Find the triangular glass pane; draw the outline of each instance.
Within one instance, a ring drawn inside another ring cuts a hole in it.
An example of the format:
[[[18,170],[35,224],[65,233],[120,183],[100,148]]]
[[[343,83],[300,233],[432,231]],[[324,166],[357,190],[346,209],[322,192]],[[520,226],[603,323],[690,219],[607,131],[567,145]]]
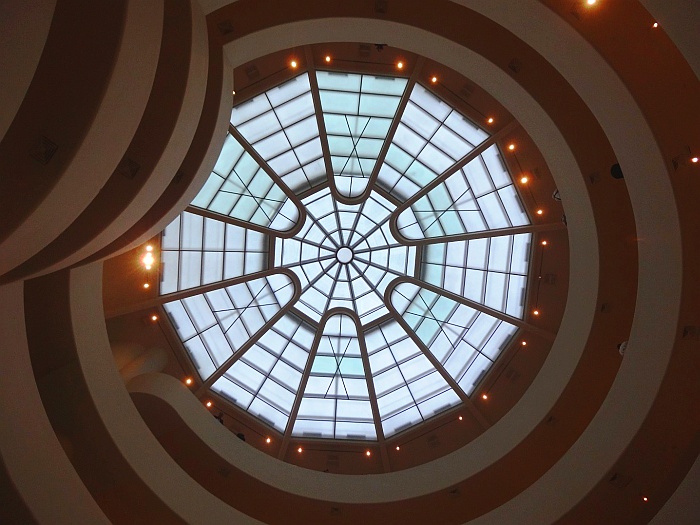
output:
[[[261,329],[263,325],[277,313],[293,297],[294,287],[290,278],[283,274],[275,274],[260,278],[163,304],[163,306],[193,362],[201,378],[205,380],[213,374],[218,367]]]
[[[192,202],[193,206],[201,208],[273,230],[283,232],[292,229],[298,221],[299,211],[280,186],[263,170],[248,152],[229,134],[226,139],[221,153],[212,173],[202,189]]]
[[[318,71],[317,75],[321,104],[333,170],[335,185],[339,193],[347,197],[356,197],[364,192],[394,118],[407,83],[407,79],[335,72]]]
[[[292,314],[285,314],[266,332],[231,367],[228,371],[212,385],[212,389],[281,432],[285,430],[309,355],[316,330]]]
[[[430,362],[422,351],[408,335],[397,321],[391,320],[367,331],[365,337],[370,364],[384,435],[388,437],[460,403],[460,398]]]
[[[356,326],[353,320],[345,315],[337,315],[329,318],[325,323],[295,423],[292,435],[296,436],[344,439],[376,439],[376,431]]]
[[[530,263],[532,235],[528,233],[513,235],[506,235],[495,237],[424,245],[421,269],[421,278],[426,282],[442,288],[447,291],[466,298],[517,318],[522,318],[525,301],[528,267]]]
[[[258,272],[266,269],[268,248],[267,235],[188,212],[183,212],[165,228],[162,234],[160,255],[162,263],[160,289],[161,295]]]
[[[379,173],[378,184],[400,199],[405,201],[471,151],[489,136],[487,132],[420,85],[416,85],[413,89]]]
[[[415,239],[447,237],[466,233],[519,226],[531,224],[503,162],[497,147],[493,145],[482,154],[427,193],[400,214],[398,221],[400,231],[406,238]]]
[[[392,304],[399,314],[408,324],[424,345],[443,366],[447,372],[459,385],[466,394],[470,395],[503,350],[507,346],[518,330],[516,326],[474,309],[444,296],[410,283],[401,283],[394,290],[391,297]]]
[[[304,73],[260,95],[233,108],[231,116],[231,122],[290,189],[295,192],[306,190],[326,180],[326,173],[313,101],[310,89],[308,74]]]

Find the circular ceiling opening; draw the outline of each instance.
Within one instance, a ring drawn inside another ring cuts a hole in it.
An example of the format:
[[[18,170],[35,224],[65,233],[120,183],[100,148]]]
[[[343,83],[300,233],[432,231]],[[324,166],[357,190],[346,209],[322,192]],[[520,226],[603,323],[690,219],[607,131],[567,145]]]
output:
[[[200,393],[214,393],[280,433],[288,443],[290,437],[381,442],[452,408],[473,402],[469,399],[522,328],[535,234],[540,230],[533,224],[501,152],[503,133],[493,133],[435,90],[406,71],[407,76],[309,68],[275,85],[260,89],[233,106],[227,140],[212,173],[190,207],[165,229],[161,241],[161,295],[179,294],[163,305],[201,381]]]

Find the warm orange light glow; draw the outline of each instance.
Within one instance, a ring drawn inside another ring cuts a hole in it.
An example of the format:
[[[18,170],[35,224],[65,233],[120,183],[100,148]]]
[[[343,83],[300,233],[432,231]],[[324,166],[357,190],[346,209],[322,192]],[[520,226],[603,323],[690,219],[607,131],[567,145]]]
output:
[[[266,443],[269,444],[271,443],[271,438],[269,437],[266,438]]]
[[[482,397],[482,399],[486,400],[487,398],[488,400],[488,396],[487,394],[483,394]]]
[[[659,25],[658,22],[653,22],[655,23],[651,26],[654,28],[658,28]]]
[[[150,284],[148,283],[144,283],[143,286],[144,289],[148,289],[150,286]]]
[[[545,246],[549,243],[545,240],[544,240],[540,243],[544,246]]]
[[[396,446],[396,450],[399,451],[400,450],[400,446]]]
[[[331,61],[331,59],[330,55],[328,55],[325,57],[325,61],[328,63],[332,62]]]
[[[527,341],[522,341],[521,344],[523,346],[527,346]]]
[[[148,252],[152,252],[153,251],[153,247],[151,245],[147,245],[146,247],[146,251]]]
[[[303,447],[298,447],[297,452],[300,453],[301,453],[303,449],[301,448]]]
[[[510,144],[508,147],[508,148],[510,151],[514,151],[516,147],[515,144]]]
[[[541,215],[543,214],[543,210],[541,209],[539,209],[536,211],[537,215]]]
[[[597,2],[597,0],[587,0],[587,5],[591,6],[596,4]]]
[[[191,385],[193,382],[192,378],[187,378],[185,381],[186,385]]]
[[[211,401],[207,401],[206,403],[206,407],[209,408],[211,408],[213,404]]]
[[[397,68],[399,69],[403,69],[404,65],[405,64],[401,61],[399,61],[396,65]]]
[[[435,76],[434,75],[431,79],[432,84],[433,83],[437,83],[438,78]]]
[[[529,180],[527,176],[522,176],[524,177],[521,177],[520,181],[522,184],[526,184],[528,181]]]
[[[293,68],[297,68],[298,66],[298,64],[296,60],[293,60],[290,62],[290,66]]]
[[[154,315],[151,316],[151,320],[155,322],[156,321],[158,320],[158,316],[154,314]]]
[[[365,454],[367,457],[371,456],[371,451],[369,450],[367,450]]]
[[[697,157],[693,157],[692,159],[691,157],[691,162],[694,163],[698,163],[700,159]]]
[[[153,267],[150,265],[146,265],[145,268],[147,270],[149,270]]]
[[[540,310],[534,310],[533,313],[533,315],[538,316],[540,312],[538,311]]]
[[[488,124],[493,124],[494,122],[494,118],[490,117],[489,119],[488,117],[488,121],[487,119]]]
[[[460,421],[464,420],[463,419],[463,416],[459,416],[458,419]]]

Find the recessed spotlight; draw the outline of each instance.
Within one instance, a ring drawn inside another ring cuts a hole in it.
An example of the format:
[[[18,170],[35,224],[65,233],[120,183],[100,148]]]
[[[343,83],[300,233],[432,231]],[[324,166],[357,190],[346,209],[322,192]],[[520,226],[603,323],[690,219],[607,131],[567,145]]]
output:
[[[186,378],[185,383],[187,385],[191,385],[193,382],[192,378]]]
[[[297,451],[298,453],[302,453],[303,450],[302,447],[298,447]]]
[[[405,64],[401,61],[399,61],[396,65],[397,68],[399,69],[403,69],[404,65]]]
[[[528,181],[529,180],[527,176],[522,176],[524,177],[521,177],[520,181],[522,184],[526,184]]]
[[[371,456],[371,451],[369,450],[368,449],[365,453],[366,456],[369,457]]]
[[[232,95],[236,95],[236,91],[234,89],[232,92]]]
[[[266,438],[266,443],[269,444],[271,443],[271,438],[269,437]]]
[[[591,6],[596,4],[597,2],[597,0],[588,0],[586,1],[587,5]]]
[[[207,400],[206,405],[207,408],[211,408],[213,404],[212,401],[208,401]]]
[[[153,251],[153,247],[151,245],[147,245],[146,247],[146,251],[148,252],[152,252]]]
[[[534,310],[533,313],[533,315],[538,316],[540,314],[539,310]]]
[[[698,163],[700,159],[696,156],[697,157],[692,157],[691,160],[692,163]]]
[[[645,496],[642,498],[644,502],[648,502],[648,497]]]
[[[488,395],[487,394],[483,394],[482,397],[482,399],[486,400],[488,399]]]
[[[543,214],[543,210],[542,209],[538,209],[536,212],[537,215],[541,215]]]
[[[458,418],[459,421],[462,421],[463,420],[463,416],[460,415]]]
[[[150,284],[148,283],[144,283],[143,286],[144,289],[148,289],[150,286]]]
[[[398,452],[400,450],[400,446],[397,446],[395,447]]]
[[[297,68],[298,66],[298,64],[296,60],[293,60],[290,62],[290,66],[293,68]]]
[[[149,270],[153,267],[150,265],[146,265],[145,268],[147,270]]]
[[[652,26],[654,28],[658,28],[659,26],[658,22],[654,22]]]
[[[548,241],[544,240],[541,243],[541,245],[546,246],[548,243]]]
[[[527,341],[522,341],[521,344],[523,346],[527,346]]]
[[[431,82],[433,83],[437,83],[438,79],[436,76],[434,76],[431,78]]]
[[[494,123],[494,119],[495,118],[492,117],[488,118],[487,122],[488,124],[492,124]]]
[[[514,151],[516,147],[515,144],[511,143],[508,147],[508,148],[510,151]]]
[[[158,320],[158,316],[154,314],[154,315],[151,316],[151,321],[155,322],[156,321]]]

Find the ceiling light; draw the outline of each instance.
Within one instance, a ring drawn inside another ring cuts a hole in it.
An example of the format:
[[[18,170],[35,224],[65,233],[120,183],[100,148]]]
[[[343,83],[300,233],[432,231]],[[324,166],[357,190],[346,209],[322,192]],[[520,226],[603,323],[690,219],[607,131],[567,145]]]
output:
[[[212,401],[208,401],[207,400],[206,405],[207,408],[211,408],[213,404]]]
[[[155,322],[156,321],[158,320],[158,316],[154,314],[154,315],[151,316],[151,321]]]
[[[658,22],[654,22],[652,26],[654,28],[658,28],[659,25]]]
[[[529,180],[527,176],[522,176],[524,177],[521,177],[520,181],[522,184],[526,184],[528,181]]]
[[[538,311],[540,310],[534,310],[533,313],[533,315],[538,316],[540,312]]]
[[[371,451],[369,450],[368,449],[365,453],[366,456],[369,457],[371,456]]]
[[[400,446],[396,446],[396,450],[399,451],[400,450]]]
[[[463,416],[460,415],[458,418],[459,421],[462,421],[463,420]]]
[[[232,92],[232,95],[236,95],[236,91],[234,89]]]
[[[293,68],[297,68],[298,66],[298,64],[296,60],[293,60],[290,62],[290,66]]]
[[[487,394],[483,394],[482,397],[482,399],[486,400],[488,399],[488,395]]]
[[[526,341],[522,341],[521,344],[523,346],[527,346],[527,342]]]
[[[271,438],[269,437],[266,438],[266,443],[269,444],[271,443]]]
[[[144,289],[148,289],[150,286],[150,284],[148,283],[144,283],[143,286]]]
[[[492,117],[488,118],[487,122],[488,124],[492,124],[494,123],[494,119],[495,118]]]
[[[648,497],[645,496],[642,498],[644,502],[648,502]]]
[[[146,247],[146,251],[148,252],[152,252],[153,251],[153,247],[151,245],[147,245]]]
[[[540,243],[544,246],[546,246],[548,243],[548,241],[544,240]]]
[[[301,448],[303,447],[298,447],[297,452],[300,453],[301,453],[303,449]]]
[[[328,63],[332,62],[331,61],[331,59],[330,55],[328,55],[325,57],[325,61]]]
[[[694,163],[698,163],[700,159],[696,156],[696,157],[691,158],[691,162]]]
[[[187,378],[185,381],[185,384],[190,385],[192,384],[193,380],[191,378]]]
[[[396,65],[397,68],[399,69],[403,69],[404,65],[402,61],[399,61]]]
[[[587,5],[591,6],[596,4],[597,2],[597,0],[587,0]]]
[[[438,80],[436,76],[434,76],[431,78],[431,82],[433,83],[437,83],[437,79]]]
[[[541,209],[539,209],[536,211],[537,215],[541,215],[543,214],[543,210]]]
[[[515,149],[515,144],[511,143],[508,147],[508,148],[510,151],[514,151]]]

